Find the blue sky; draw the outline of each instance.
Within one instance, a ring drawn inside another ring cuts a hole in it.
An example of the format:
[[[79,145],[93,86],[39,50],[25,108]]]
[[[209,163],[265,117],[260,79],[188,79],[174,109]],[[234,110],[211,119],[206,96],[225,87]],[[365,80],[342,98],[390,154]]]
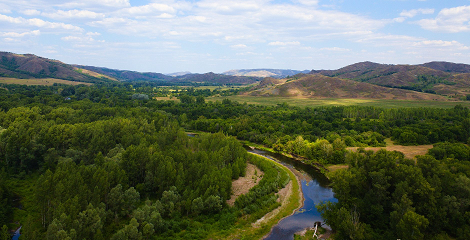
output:
[[[314,69],[335,69],[361,61],[369,61],[391,64],[417,64],[432,61],[447,61],[470,64],[470,0],[443,1],[439,0],[298,0],[199,0],[12,0],[0,0],[0,51],[19,53],[30,53],[72,64],[92,65],[120,69],[168,73],[182,71],[201,72],[221,72],[233,69],[251,68]]]

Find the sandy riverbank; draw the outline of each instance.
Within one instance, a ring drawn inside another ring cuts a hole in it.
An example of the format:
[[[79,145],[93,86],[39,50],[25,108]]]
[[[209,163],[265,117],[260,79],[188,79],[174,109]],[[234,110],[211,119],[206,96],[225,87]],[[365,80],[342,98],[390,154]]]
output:
[[[259,227],[266,223],[270,220],[277,216],[280,212],[288,207],[289,201],[293,193],[292,189],[293,187],[292,178],[287,185],[282,189],[278,193],[281,206],[268,213],[257,221],[251,225],[254,227]],[[298,190],[297,192],[299,201],[298,202],[298,207],[293,210],[290,214],[282,218],[277,222],[279,222],[288,217],[292,215],[301,208],[303,207],[304,197],[301,188],[301,180],[311,181],[311,179],[306,173],[302,173],[292,167],[287,167],[277,162],[258,154],[257,155],[274,162],[279,166],[292,173],[295,178],[296,183],[297,181]],[[271,231],[263,237],[263,239],[267,237],[271,232]]]

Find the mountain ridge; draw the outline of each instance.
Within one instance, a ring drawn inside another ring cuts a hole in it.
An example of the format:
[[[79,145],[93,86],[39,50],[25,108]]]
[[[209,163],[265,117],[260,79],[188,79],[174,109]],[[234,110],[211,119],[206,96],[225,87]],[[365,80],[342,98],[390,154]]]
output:
[[[4,77],[26,79],[51,78],[67,80],[80,82],[95,83],[114,81],[117,80],[91,71],[82,71],[84,70],[59,61],[45,58],[31,54],[18,54],[7,52],[0,52],[0,77]]]
[[[262,77],[268,77],[279,78],[283,78],[301,73],[306,73],[310,72],[309,70],[305,70],[301,71],[302,70],[280,69],[260,68],[258,69],[234,69],[227,71],[226,71],[221,74],[236,76],[241,76]]]
[[[452,95],[466,95],[466,92],[470,91],[470,65],[462,64],[458,64],[447,62],[432,62],[416,65],[399,64],[395,65],[391,64],[382,64],[370,62],[361,62],[346,66],[336,70],[312,70],[310,74],[318,73],[330,77],[338,77],[361,82],[365,82],[385,87],[398,88],[423,92],[434,93],[451,96]]]
[[[374,99],[418,100],[438,100],[445,101],[446,97],[434,94],[424,93],[414,91],[395,88],[389,88],[367,83],[327,76],[318,74],[309,74],[296,79],[289,79],[279,80],[267,78],[261,82],[259,86],[248,92],[244,93],[245,95],[256,96],[272,96],[287,97],[310,98],[351,98]]]

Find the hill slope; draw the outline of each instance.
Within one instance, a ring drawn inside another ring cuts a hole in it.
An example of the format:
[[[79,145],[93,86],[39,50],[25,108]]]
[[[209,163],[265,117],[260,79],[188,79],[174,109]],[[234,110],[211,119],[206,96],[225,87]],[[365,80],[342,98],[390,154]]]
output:
[[[77,67],[89,70],[105,75],[115,78],[121,81],[168,81],[173,79],[173,77],[165,75],[160,73],[146,72],[142,72],[123,70],[111,69],[103,67],[88,66],[76,65]]]
[[[330,77],[319,74],[310,74],[295,80],[284,79],[283,81],[273,81],[269,79],[264,80],[256,89],[244,94],[255,96],[275,96],[290,97],[313,98],[354,98],[377,99],[389,99],[412,100],[447,100],[442,96],[394,88],[390,88],[379,86],[372,84],[334,77]]]
[[[302,71],[286,69],[238,69],[234,70],[230,70],[223,73],[222,74],[234,76],[241,76],[262,77],[268,77],[279,78],[283,78],[301,73],[307,73],[310,71],[306,70]]]
[[[433,69],[442,71],[446,72],[457,73],[470,73],[470,65],[466,64],[460,64],[448,62],[439,62],[435,61],[433,62],[426,63],[419,65],[422,66],[427,67]]]
[[[470,65],[439,62],[435,62],[418,65],[395,65],[381,64],[369,62],[361,62],[344,67],[337,70],[331,70],[313,71],[310,73],[319,73],[326,76],[343,78],[361,82],[365,82],[381,86],[406,89],[423,92],[435,93],[445,95],[463,95],[470,90],[470,73],[466,73],[467,69]]]
[[[1,61],[0,62],[0,77],[29,79],[36,78],[48,78],[61,79],[73,81],[93,83],[115,81],[115,79],[91,71],[87,71],[58,61],[40,57],[32,54],[17,54],[6,52],[0,52]]]
[[[258,77],[237,76],[233,76],[221,74],[217,74],[211,72],[203,74],[189,74],[175,77],[171,82],[185,82],[198,83],[221,84],[227,84],[246,85],[261,81],[263,79]]]

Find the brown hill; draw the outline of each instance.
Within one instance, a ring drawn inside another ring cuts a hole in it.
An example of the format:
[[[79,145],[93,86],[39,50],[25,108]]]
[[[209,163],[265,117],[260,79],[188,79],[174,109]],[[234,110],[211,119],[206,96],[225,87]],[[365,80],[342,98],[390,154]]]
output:
[[[89,70],[95,72],[117,79],[121,81],[167,81],[173,79],[173,77],[165,75],[160,73],[146,72],[141,72],[125,70],[120,70],[101,67],[79,65],[75,65],[76,67]]]
[[[461,95],[470,90],[470,74],[466,73],[458,73],[450,71],[466,71],[465,65],[437,62],[420,65],[396,65],[380,64],[368,62],[361,62],[344,67],[337,70],[331,70],[315,71],[326,76],[343,78],[361,82],[365,82],[381,86],[411,90],[422,92],[434,93],[451,96]],[[437,69],[444,69],[445,71]]]
[[[87,71],[58,61],[40,57],[32,54],[17,54],[6,52],[0,52],[0,77],[19,78],[27,79],[30,78],[48,78],[61,79],[73,81],[93,83],[111,81],[116,80],[106,76],[102,75],[95,72]]]
[[[439,100],[443,101],[447,99],[445,97],[437,95],[401,89],[383,87],[372,84],[334,77],[330,77],[319,74],[311,74],[295,80],[284,79],[282,82],[271,84],[266,84],[262,82],[259,86],[264,86],[244,94],[256,96],[274,96],[291,97],[314,98],[354,98],[377,99],[389,99],[412,100]]]
[[[254,83],[259,81],[263,78],[257,77],[239,76],[235,76],[220,74],[216,74],[212,72],[202,74],[189,74],[175,77],[172,81],[175,82],[186,82],[199,83],[222,84],[229,84],[246,85]]]
[[[470,73],[470,65],[466,64],[460,64],[448,62],[441,62],[435,61],[433,62],[426,63],[419,65],[422,66],[427,67],[433,69],[442,71],[446,72],[457,73]]]

